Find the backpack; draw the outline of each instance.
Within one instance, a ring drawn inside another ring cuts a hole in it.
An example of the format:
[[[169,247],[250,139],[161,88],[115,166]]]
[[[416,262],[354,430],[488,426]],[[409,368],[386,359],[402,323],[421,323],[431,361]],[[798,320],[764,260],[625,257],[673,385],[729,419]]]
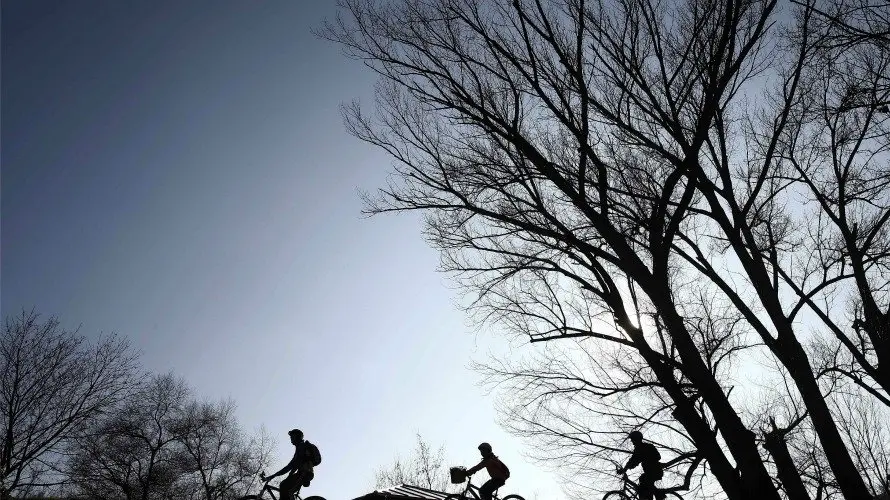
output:
[[[649,443],[643,443],[640,447],[640,454],[641,462],[646,463],[656,463],[660,462],[661,456],[657,448],[653,445]]]
[[[307,451],[307,455],[309,460],[313,466],[318,466],[321,462],[321,456],[318,447],[309,441],[305,441]]]
[[[509,469],[505,463],[498,458],[496,456],[495,459],[496,460],[499,467],[504,473],[505,479],[507,479],[510,477],[510,473]]]

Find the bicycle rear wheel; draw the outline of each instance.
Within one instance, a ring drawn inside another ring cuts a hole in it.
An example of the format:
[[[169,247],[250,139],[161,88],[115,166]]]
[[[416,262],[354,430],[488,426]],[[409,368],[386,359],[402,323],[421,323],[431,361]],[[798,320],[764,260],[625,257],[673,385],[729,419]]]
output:
[[[506,495],[508,496],[502,498],[501,500],[525,500],[522,496],[514,494],[510,494],[512,495]]]
[[[302,500],[327,500],[323,497],[319,496],[308,496],[310,497],[306,497]]]

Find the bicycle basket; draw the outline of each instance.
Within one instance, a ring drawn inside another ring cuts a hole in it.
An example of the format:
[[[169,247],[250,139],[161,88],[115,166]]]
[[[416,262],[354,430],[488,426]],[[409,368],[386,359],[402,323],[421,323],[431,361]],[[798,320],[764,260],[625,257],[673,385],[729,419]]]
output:
[[[463,467],[451,467],[450,470],[450,478],[452,484],[461,484],[465,482],[467,478],[466,469]]]

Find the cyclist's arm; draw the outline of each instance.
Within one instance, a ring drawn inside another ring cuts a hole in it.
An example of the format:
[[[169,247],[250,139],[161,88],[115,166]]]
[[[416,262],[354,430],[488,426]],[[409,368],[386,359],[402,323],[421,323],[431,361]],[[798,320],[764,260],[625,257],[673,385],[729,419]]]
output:
[[[269,479],[282,475],[294,469],[297,464],[297,456],[295,455],[290,462],[277,472],[267,477]]]
[[[622,472],[632,469],[638,466],[641,462],[641,457],[639,452],[635,450],[626,465],[619,470]]]
[[[480,470],[485,466],[486,459],[483,459],[480,463],[473,467],[468,469],[467,472],[468,475],[471,475]]]

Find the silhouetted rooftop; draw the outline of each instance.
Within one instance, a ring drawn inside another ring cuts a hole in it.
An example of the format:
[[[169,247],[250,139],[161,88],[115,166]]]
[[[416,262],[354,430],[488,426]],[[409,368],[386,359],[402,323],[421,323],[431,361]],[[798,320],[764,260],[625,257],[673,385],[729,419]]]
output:
[[[447,493],[409,485],[402,485],[373,492],[353,500],[444,500],[448,495]]]

